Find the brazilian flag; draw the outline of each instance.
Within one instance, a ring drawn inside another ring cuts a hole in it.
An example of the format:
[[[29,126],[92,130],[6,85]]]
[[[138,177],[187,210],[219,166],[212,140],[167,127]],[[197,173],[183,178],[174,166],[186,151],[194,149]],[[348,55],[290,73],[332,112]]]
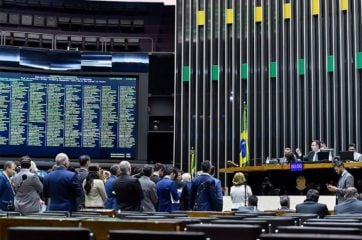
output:
[[[249,159],[248,139],[248,134],[247,115],[247,105],[244,101],[243,107],[243,111],[242,122],[240,138],[240,166],[244,166],[248,165]]]

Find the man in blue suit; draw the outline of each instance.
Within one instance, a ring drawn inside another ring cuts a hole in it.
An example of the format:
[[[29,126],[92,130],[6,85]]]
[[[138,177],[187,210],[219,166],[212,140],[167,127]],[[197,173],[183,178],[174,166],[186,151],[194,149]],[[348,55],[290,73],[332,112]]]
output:
[[[211,169],[211,165],[210,161],[203,161],[201,167],[202,171],[201,175],[196,178],[192,181],[191,193],[190,204],[193,208],[193,210],[198,211],[222,211],[223,207],[223,197],[222,193],[221,184],[217,179],[210,175]]]
[[[358,192],[356,188],[354,187],[350,187],[345,190],[345,201],[335,206],[334,210],[334,214],[362,214],[362,201],[358,200],[357,201]]]
[[[14,197],[14,190],[10,180],[10,177],[12,177],[15,171],[16,165],[11,161],[7,161],[4,165],[4,170],[0,176],[0,198],[1,210],[6,211],[10,211],[14,210],[14,203],[13,205]]]
[[[110,169],[111,176],[110,176],[105,184],[105,188],[107,195],[107,199],[104,204],[104,208],[107,209],[117,209],[118,207],[116,196],[113,190],[113,186],[114,182],[120,174],[120,168],[118,164],[114,164],[116,165],[112,165]]]
[[[43,189],[45,198],[50,198],[50,203],[48,206],[48,210],[53,211],[68,211],[72,212],[78,210],[78,206],[77,202],[82,197],[82,191],[76,173],[66,170],[70,164],[69,159],[67,155],[63,153],[59,153],[55,159],[57,167],[56,166],[55,170],[44,177]]]
[[[176,179],[178,175],[178,171],[172,167],[168,166],[167,168],[166,166],[165,172],[166,176],[159,181],[156,185],[157,193],[159,202],[158,205],[158,212],[171,212],[172,210],[172,203],[175,202],[179,201],[180,197],[177,190],[177,182],[174,180]]]

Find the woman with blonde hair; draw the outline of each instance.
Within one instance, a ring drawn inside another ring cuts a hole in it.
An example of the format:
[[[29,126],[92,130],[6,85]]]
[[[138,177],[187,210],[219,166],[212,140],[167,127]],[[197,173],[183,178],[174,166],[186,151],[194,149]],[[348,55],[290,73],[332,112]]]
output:
[[[250,196],[252,196],[252,191],[250,187],[246,183],[246,179],[243,173],[239,172],[236,172],[232,180],[233,186],[231,187],[230,194],[232,202],[232,210],[236,210],[240,208],[239,207],[248,205],[247,201]]]

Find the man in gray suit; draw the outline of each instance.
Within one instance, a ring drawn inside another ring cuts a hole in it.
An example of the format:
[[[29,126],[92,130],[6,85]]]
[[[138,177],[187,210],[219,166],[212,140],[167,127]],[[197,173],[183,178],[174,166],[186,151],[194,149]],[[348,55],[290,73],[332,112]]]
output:
[[[344,198],[345,192],[346,194],[346,189],[350,187],[354,187],[354,178],[345,168],[343,162],[339,161],[338,161],[334,163],[334,169],[339,176],[340,174],[340,177],[337,186],[329,185],[328,183],[327,187],[329,191],[337,193],[336,194],[337,200],[337,204],[338,204],[342,203],[345,199]]]
[[[158,201],[157,191],[156,188],[156,184],[149,178],[153,175],[153,170],[152,166],[148,165],[145,165],[143,169],[143,175],[139,180],[144,196],[141,206],[141,210],[145,212],[155,212],[155,207]]]
[[[43,201],[41,200],[40,195],[43,190],[43,186],[38,176],[34,173],[30,172],[31,162],[31,158],[28,156],[23,156],[20,161],[21,171],[12,179],[15,193],[14,206],[15,204],[15,210],[20,212],[25,215],[35,213],[41,212],[44,205]]]
[[[345,194],[345,201],[342,203],[335,206],[334,210],[334,214],[362,214],[362,201],[358,200],[357,199],[358,193],[357,189],[353,187],[350,187],[346,189]]]

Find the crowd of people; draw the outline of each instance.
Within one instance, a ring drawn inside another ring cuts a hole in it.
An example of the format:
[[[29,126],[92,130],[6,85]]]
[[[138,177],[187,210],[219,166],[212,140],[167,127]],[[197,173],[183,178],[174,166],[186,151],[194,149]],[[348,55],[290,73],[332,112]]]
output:
[[[97,208],[113,209],[122,211],[167,212],[182,210],[211,211],[222,211],[223,205],[223,196],[221,188],[221,182],[212,175],[213,167],[209,161],[204,161],[201,166],[202,171],[191,182],[191,175],[183,172],[171,166],[166,166],[162,164],[146,165],[131,176],[131,164],[127,161],[123,161],[110,167],[110,171],[102,171],[97,164],[92,164],[90,156],[84,155],[79,157],[80,168],[74,170],[70,165],[69,157],[63,153],[59,153],[55,158],[55,164],[48,174],[42,176],[35,171],[34,163],[29,156],[25,156],[20,159],[20,170],[16,173],[16,164],[11,161],[5,162],[2,174],[0,174],[0,206],[3,211],[18,211],[25,215],[42,212],[46,210],[53,211],[77,211],[83,208]]]

